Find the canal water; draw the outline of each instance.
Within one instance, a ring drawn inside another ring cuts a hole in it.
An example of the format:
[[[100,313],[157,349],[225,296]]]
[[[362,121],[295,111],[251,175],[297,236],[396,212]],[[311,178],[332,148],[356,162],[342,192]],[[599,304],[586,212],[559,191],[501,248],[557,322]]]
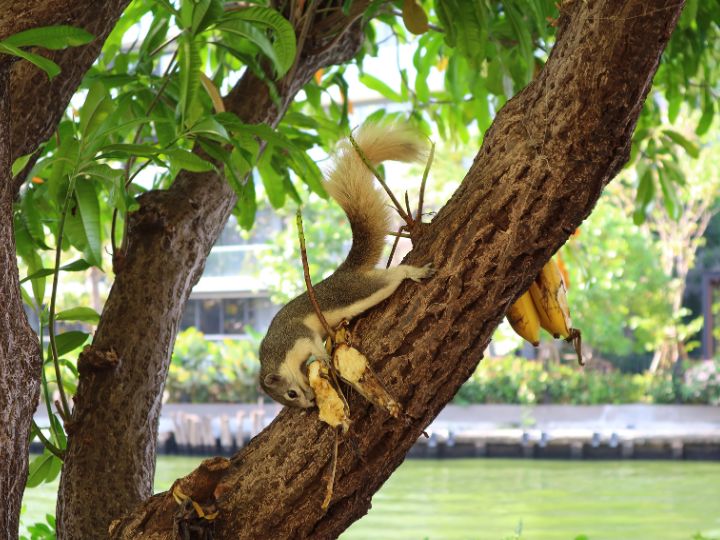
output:
[[[373,506],[368,515],[353,525],[341,536],[341,540],[503,540],[519,538],[526,540],[573,540],[578,537],[589,540],[691,540],[699,532],[703,539],[720,540],[720,462],[648,461],[565,461],[474,459],[470,460],[407,460],[373,498]],[[29,524],[44,518],[45,513],[53,511],[57,482],[27,490],[22,523]],[[167,489],[174,479],[192,470],[202,459],[161,456],[157,464],[156,490]]]

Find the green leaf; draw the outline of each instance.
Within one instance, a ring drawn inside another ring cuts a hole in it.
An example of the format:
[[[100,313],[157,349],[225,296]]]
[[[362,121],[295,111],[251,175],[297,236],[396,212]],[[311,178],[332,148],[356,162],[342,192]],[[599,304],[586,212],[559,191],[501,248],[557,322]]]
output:
[[[80,131],[83,137],[86,137],[94,132],[99,126],[108,116],[112,105],[104,100],[109,99],[109,95],[101,81],[96,81],[91,84],[83,106],[80,110]]]
[[[45,241],[45,233],[40,214],[35,200],[36,190],[32,189],[28,189],[25,193],[20,204],[22,210],[20,217],[22,223],[30,235],[34,243],[39,247],[46,250],[50,250]]]
[[[241,20],[233,20],[218,25],[216,29],[241,39],[246,40],[255,45],[272,63],[275,70],[278,74],[283,72],[284,67],[277,55],[277,53],[271,41],[264,32],[249,22]]]
[[[529,30],[526,22],[523,18],[522,9],[516,5],[514,1],[506,0],[504,4],[508,21],[517,40],[521,56],[524,60],[525,64],[525,74],[524,83],[528,83],[532,78],[534,66],[533,45],[532,37]]]
[[[46,287],[46,277],[36,277],[31,279],[31,285],[36,306],[42,306]],[[36,251],[32,251],[29,258],[23,257],[28,266],[28,271],[32,274],[42,269],[42,260]]]
[[[671,124],[674,124],[680,111],[681,106],[683,101],[683,97],[680,93],[675,91],[671,93],[671,89],[668,89],[667,93],[668,103],[668,119]]]
[[[34,153],[30,153],[19,157],[15,159],[12,165],[11,172],[13,176],[17,175],[27,164]]]
[[[150,118],[145,117],[141,118],[135,118],[126,122],[123,122],[119,124],[106,126],[95,135],[100,138],[116,132],[124,132],[141,125],[151,122],[156,125],[173,123],[173,121],[168,118],[160,118],[156,115],[154,115]]]
[[[77,260],[60,267],[60,270],[67,271],[81,271],[85,270],[91,266],[88,262],[82,259]],[[22,283],[34,279],[48,276],[54,274],[54,269],[50,268],[40,268],[19,281]]]
[[[231,170],[231,173],[235,176],[238,183],[242,183],[245,177],[253,168],[250,162],[244,157],[236,145],[232,151],[229,158],[229,163],[228,165]]]
[[[79,331],[69,331],[64,333],[57,335],[55,340],[57,348],[58,356],[62,356],[76,349],[85,344],[90,334]]]
[[[55,320],[67,320],[88,322],[96,324],[99,320],[100,316],[94,309],[87,307],[75,307],[56,313]]]
[[[34,28],[14,34],[2,41],[1,44],[8,44],[17,47],[22,47],[35,46],[47,49],[56,50],[88,44],[94,39],[93,35],[81,28],[63,25]]]
[[[290,163],[293,169],[301,180],[314,192],[324,199],[328,197],[324,187],[323,179],[323,175],[320,169],[314,161],[303,151],[298,150],[290,153]]]
[[[456,48],[458,53],[469,61],[470,65],[477,69],[485,57],[489,23],[488,8],[485,2],[469,2],[465,0],[441,0],[436,3],[437,14],[445,32],[445,42],[449,45]]]
[[[215,168],[213,164],[203,159],[199,156],[190,151],[178,148],[177,148],[163,152],[170,161],[172,165],[178,168],[193,172],[204,172],[212,170]]]
[[[675,190],[668,179],[664,169],[658,169],[658,177],[663,196],[663,203],[667,212],[671,219],[677,221],[681,214],[681,205],[679,201]]]
[[[177,21],[178,25],[183,29],[190,29],[192,24],[192,17],[194,9],[196,3],[195,0],[182,0],[181,3],[178,20]]]
[[[68,175],[73,171],[79,158],[79,143],[74,137],[67,135],[62,137],[60,145],[56,150],[56,155],[47,181],[48,191],[52,200],[60,209],[63,205],[66,191],[69,185],[69,179]]]
[[[258,137],[262,139],[273,146],[277,146],[291,150],[296,150],[295,146],[285,135],[265,124],[245,124],[238,131]]]
[[[78,177],[83,175],[109,182],[115,182],[120,177],[124,178],[124,171],[120,169],[115,169],[104,163],[98,163],[92,162],[83,166],[83,168],[78,171]]]
[[[49,79],[52,79],[60,73],[60,67],[54,62],[37,54],[32,53],[25,51],[5,42],[0,42],[0,53],[4,53],[22,58],[30,62],[42,70],[47,74]]]
[[[274,56],[278,78],[283,76],[290,68],[294,62],[296,53],[296,37],[292,24],[277,11],[266,7],[254,6],[249,8],[237,10],[226,15],[218,26],[218,28],[229,23],[245,21],[270,28],[274,34],[274,41],[271,46],[273,51],[272,56]],[[261,46],[252,39],[248,38],[259,47]],[[265,54],[272,58],[265,50],[261,48]]]
[[[91,267],[92,265],[83,259],[78,259],[65,265],[60,267],[60,270],[67,271],[82,271],[87,269]]]
[[[690,156],[694,158],[698,158],[700,151],[698,146],[694,143],[690,141],[681,134],[672,130],[666,129],[662,131],[667,137],[675,143],[683,147]]]
[[[671,180],[680,186],[686,185],[686,180],[685,173],[674,161],[670,160],[663,160],[662,163]]]
[[[202,31],[222,17],[224,13],[223,2],[222,0],[200,0],[195,6],[192,16],[192,23],[191,30],[194,35]]]
[[[149,55],[162,45],[166,38],[169,27],[170,20],[166,17],[156,17],[152,21],[145,37],[139,49],[139,55],[140,59],[149,59]]]
[[[208,138],[225,143],[230,143],[230,137],[224,126],[212,116],[208,116],[201,119],[190,128],[187,133],[189,135],[202,135]]]
[[[652,202],[654,195],[654,185],[652,169],[646,167],[643,171],[639,170],[640,178],[636,198],[635,209],[633,213],[633,220],[636,225],[640,225],[645,221],[647,206]]]
[[[51,439],[54,444],[61,450],[65,450],[67,446],[67,438],[60,420],[56,414],[51,414],[50,419],[49,417],[50,423]]]
[[[185,125],[185,121],[188,116],[188,111],[196,99],[200,83],[200,78],[199,74],[201,67],[201,59],[198,45],[189,35],[183,34],[178,43],[178,62],[179,68],[180,90],[179,105],[181,113],[182,125]]]
[[[42,454],[34,459],[29,465],[28,476],[26,487],[35,487],[44,482],[48,482],[54,479],[57,476],[56,469],[59,473],[59,470],[53,462],[55,461],[60,462],[60,467],[62,464],[59,459],[47,450],[44,450]]]
[[[102,265],[102,242],[101,233],[100,210],[98,198],[94,182],[80,178],[78,178],[75,187],[75,199],[78,206],[78,210],[88,244],[88,258],[90,262],[99,267]]]
[[[365,73],[359,76],[359,81],[367,87],[379,93],[386,98],[396,102],[403,102],[401,95],[396,92],[385,83],[379,79],[371,75]]]
[[[695,20],[697,15],[699,0],[687,0],[684,7],[680,17],[678,21],[678,27],[682,29],[690,28],[692,24]]]
[[[138,144],[120,143],[106,145],[100,148],[101,154],[97,156],[97,159],[106,158],[114,158],[145,157],[155,157],[160,152],[158,148],[148,144]]]
[[[249,175],[246,182],[240,184],[235,186],[235,190],[238,195],[238,200],[234,210],[238,223],[243,230],[248,230],[252,229],[254,223],[257,210],[257,206],[256,195],[253,176]]]
[[[269,145],[258,163],[257,167],[261,177],[265,191],[272,206],[277,209],[283,207],[285,200],[285,188],[282,176],[273,168],[271,161],[272,147]]]
[[[714,112],[714,101],[708,89],[706,89],[703,103],[702,114],[695,131],[697,135],[702,136],[708,131],[712,123]]]

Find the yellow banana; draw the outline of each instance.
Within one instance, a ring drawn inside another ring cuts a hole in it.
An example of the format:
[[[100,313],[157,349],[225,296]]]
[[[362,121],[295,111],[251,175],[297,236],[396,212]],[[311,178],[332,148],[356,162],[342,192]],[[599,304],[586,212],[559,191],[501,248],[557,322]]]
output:
[[[565,285],[556,261],[552,259],[547,262],[530,287],[529,291],[540,318],[540,325],[556,338],[569,338],[572,325],[570,317]]]
[[[554,259],[550,259],[545,265],[530,287],[529,292],[539,315],[540,325],[556,338],[561,337],[574,344],[578,358],[579,364],[583,364],[581,353],[581,335],[579,330],[572,327],[566,291],[566,286],[557,263]]]
[[[528,291],[526,291],[507,311],[506,316],[509,322],[516,333],[536,347],[539,345],[540,329],[540,321],[538,312]]]

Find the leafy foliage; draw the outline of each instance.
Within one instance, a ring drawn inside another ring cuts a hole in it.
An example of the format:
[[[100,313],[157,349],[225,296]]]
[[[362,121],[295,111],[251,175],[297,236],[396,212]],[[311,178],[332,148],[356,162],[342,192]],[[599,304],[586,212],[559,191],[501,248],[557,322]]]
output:
[[[257,355],[259,340],[225,340],[219,343],[207,341],[202,333],[191,328],[178,335],[173,353],[165,390],[168,401],[176,403],[182,402],[199,403],[222,402],[251,402],[256,400],[259,394],[257,381],[259,370],[259,361]]]
[[[0,42],[0,53],[18,57],[28,61],[45,72],[50,80],[60,73],[60,68],[56,63],[41,55],[25,50],[26,47],[40,47],[45,49],[54,50],[79,46],[89,43],[95,37],[82,29],[64,25],[34,28],[19,32],[8,37]]]
[[[623,355],[651,350],[658,342],[660,330],[674,317],[666,293],[671,277],[665,274],[658,263],[662,247],[647,229],[634,227],[618,198],[628,192],[618,185],[610,188],[591,215],[562,251],[570,277],[569,297],[574,321],[583,330],[583,341],[602,354]]]
[[[550,364],[546,366],[539,362],[514,357],[484,359],[474,374],[461,388],[455,398],[455,404],[484,403],[541,404],[546,403],[584,405],[632,403],[680,403],[716,405],[720,400],[720,361],[711,361],[689,367],[684,378],[677,384],[673,383],[671,375],[628,374],[617,371],[600,372],[562,364]]]

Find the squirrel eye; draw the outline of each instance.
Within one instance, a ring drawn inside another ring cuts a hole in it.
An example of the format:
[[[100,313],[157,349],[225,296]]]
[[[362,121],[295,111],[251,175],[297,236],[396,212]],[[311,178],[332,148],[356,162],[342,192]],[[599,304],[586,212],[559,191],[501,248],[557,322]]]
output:
[[[297,392],[296,392],[293,390],[289,390],[287,393],[287,397],[290,399],[296,399],[298,396]]]

